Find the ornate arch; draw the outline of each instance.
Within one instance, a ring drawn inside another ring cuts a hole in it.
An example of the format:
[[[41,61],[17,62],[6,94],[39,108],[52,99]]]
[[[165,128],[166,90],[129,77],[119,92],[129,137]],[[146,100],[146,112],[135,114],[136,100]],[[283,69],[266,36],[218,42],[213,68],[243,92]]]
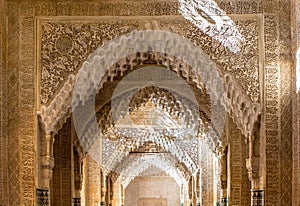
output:
[[[223,75],[217,68],[217,67],[201,49],[195,46],[186,39],[174,34],[160,31],[148,31],[140,32],[135,31],[127,35],[123,36],[109,43],[95,51],[84,63],[77,76],[70,75],[67,81],[61,90],[53,100],[48,107],[42,106],[39,114],[45,126],[46,132],[56,132],[64,122],[70,115],[72,104],[72,93],[78,98],[73,105],[83,104],[87,101],[94,90],[100,91],[109,76],[112,80],[118,72],[122,73],[149,59],[147,54],[154,55],[154,58],[163,65],[179,74],[183,77],[192,81],[201,89],[205,83],[209,95],[214,99],[213,104],[218,105],[227,106],[227,110],[233,118],[244,136],[249,137],[260,110],[260,105],[252,102],[235,81],[230,74]],[[109,70],[107,78],[104,75],[106,70],[99,67],[100,64],[105,68],[109,68],[108,62],[118,62]],[[81,89],[87,89],[84,94],[74,92],[75,79],[77,79],[77,84]],[[218,84],[224,79],[224,86],[225,94],[219,95],[222,85]],[[129,44],[129,47],[123,47],[130,50],[119,51],[123,44]],[[114,52],[109,56],[105,56],[108,50]],[[201,68],[202,70],[200,75],[196,68]],[[131,55],[123,55],[129,51]],[[134,39],[138,44],[132,44]],[[122,55],[116,55],[118,50]],[[157,32],[157,36],[152,33]],[[149,48],[151,48],[151,52],[149,54]],[[139,45],[138,49],[135,45]],[[117,56],[121,57],[119,60]],[[92,130],[97,128],[91,128]]]
[[[129,158],[122,164],[122,168],[119,168],[121,174],[125,174],[123,175],[119,175],[122,180],[122,184],[126,187],[134,178],[138,176],[147,169],[152,166],[153,166],[159,169],[164,172],[165,172],[176,181],[179,186],[184,183],[187,182],[190,176],[189,171],[185,170],[176,159],[167,154],[158,154],[160,155],[150,156],[148,155],[130,158]]]
[[[205,111],[198,111],[200,108],[189,106],[193,103],[187,99],[183,98],[179,101],[171,94],[169,92],[159,88],[151,87],[147,87],[136,93],[135,91],[129,91],[124,94],[120,94],[117,98],[118,98],[120,103],[116,105],[112,109],[110,102],[109,102],[100,109],[98,111],[96,115],[100,126],[103,132],[114,123],[112,115],[110,110],[114,110],[118,114],[125,116],[126,115],[123,107],[121,106],[128,103],[130,112],[137,110],[142,106],[145,106],[146,103],[151,102],[158,108],[168,113],[169,115],[180,119],[182,123],[188,124],[191,122],[197,124],[198,127],[194,130],[200,130],[200,134],[204,133],[204,127],[207,127],[210,120],[210,114],[205,113],[209,108]],[[134,94],[132,99],[130,93]],[[202,128],[197,128],[201,125]]]
[[[191,174],[194,174],[198,168],[197,164],[197,160],[193,159],[187,151],[183,150],[187,148],[183,148],[181,147],[186,146],[167,138],[159,138],[158,135],[153,135],[153,136],[140,143],[135,142],[135,139],[129,139],[121,137],[115,141],[111,141],[107,139],[102,140],[103,148],[102,146],[103,153],[107,155],[107,157],[102,156],[102,160],[96,160],[106,168],[107,172],[111,171],[115,171],[119,164],[125,158],[133,151],[135,145],[139,145],[139,147],[144,146],[148,143],[151,142],[161,148],[165,151],[171,154],[183,163],[187,167]],[[193,148],[190,145],[190,149],[196,150],[197,153],[199,148]],[[194,142],[189,142],[192,144]],[[193,139],[196,140],[198,139]]]

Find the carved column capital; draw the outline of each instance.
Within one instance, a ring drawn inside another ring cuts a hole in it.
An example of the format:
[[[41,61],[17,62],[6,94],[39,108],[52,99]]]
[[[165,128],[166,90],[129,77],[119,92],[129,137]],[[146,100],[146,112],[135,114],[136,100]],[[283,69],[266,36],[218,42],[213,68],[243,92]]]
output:
[[[250,181],[252,181],[258,179],[259,179],[259,175],[260,161],[260,157],[252,157],[254,156],[251,157],[247,159],[246,160],[246,167],[248,171],[248,176]]]
[[[82,174],[75,174],[74,178],[75,176],[75,190],[80,191],[82,188],[83,177]]]
[[[50,180],[52,179],[53,173],[54,164],[53,149],[54,138],[53,134],[46,132],[45,137],[44,146],[46,149],[46,151],[44,155],[40,157],[41,171],[41,187],[44,189],[49,189],[50,185]]]
[[[46,155],[48,156],[42,156],[41,158],[41,162],[42,168],[46,168],[53,169],[54,167],[54,157],[50,156]]]
[[[41,187],[44,189],[48,189],[50,186],[50,181],[52,178],[53,174],[54,162],[54,158],[49,156],[42,156],[41,159],[41,176],[42,178],[41,183]]]
[[[227,148],[224,148],[224,149],[220,155],[218,161],[219,159],[218,163],[220,168],[220,173],[219,180],[221,185],[221,189],[223,190],[225,189],[226,191],[227,187]]]
[[[53,172],[52,169],[47,168],[43,168],[41,172],[42,173],[41,177],[42,175],[41,186],[42,188],[46,189],[50,188],[50,180],[51,180],[53,176]]]

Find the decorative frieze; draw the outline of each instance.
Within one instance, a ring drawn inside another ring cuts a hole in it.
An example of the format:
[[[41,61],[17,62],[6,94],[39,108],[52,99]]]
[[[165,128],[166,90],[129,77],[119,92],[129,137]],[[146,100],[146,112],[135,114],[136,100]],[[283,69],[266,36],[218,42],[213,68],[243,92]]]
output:
[[[7,146],[7,137],[6,130],[7,124],[6,117],[6,95],[7,97],[6,90],[6,84],[7,80],[6,78],[6,74],[5,55],[6,57],[5,42],[6,34],[7,34],[5,30],[5,17],[6,19],[5,12],[5,2],[6,1],[2,0],[0,2],[0,38],[0,119],[1,117],[0,124],[0,154],[1,158],[0,163],[0,205],[8,205],[7,199],[8,200],[7,190],[8,186],[7,177],[7,149],[6,144]]]
[[[41,65],[40,72],[41,76],[40,97],[41,103],[47,105],[54,98],[58,91],[62,87],[67,76],[71,74],[76,74],[83,62],[97,48],[106,42],[135,29],[142,29],[146,23],[148,18],[145,17],[137,19],[132,17],[128,17],[121,19],[114,18],[109,20],[104,17],[100,19],[98,16],[98,20],[94,19],[83,23],[78,23],[78,21],[63,20],[57,21],[46,20],[41,19],[39,27],[41,38],[39,44],[43,45],[38,53],[41,55]],[[242,87],[247,93],[253,102],[260,102],[259,85],[259,61],[260,57],[259,44],[259,37],[261,34],[259,18],[241,19],[237,18],[236,22],[246,40],[240,55],[235,55],[226,50],[221,44],[216,42],[209,37],[204,35],[195,27],[186,23],[182,18],[175,16],[167,18],[160,18],[157,22],[162,29],[177,33],[189,39],[200,47],[218,64],[220,69],[233,75],[234,78],[239,80]]]
[[[294,32],[291,32],[291,1],[280,1],[277,12],[279,20],[279,39],[280,45],[278,45],[279,52],[280,82],[280,115],[281,113],[280,122],[280,128],[281,132],[280,139],[280,166],[281,170],[280,174],[281,182],[280,184],[281,188],[280,196],[281,194],[281,205],[292,205],[292,198],[291,198],[293,191],[292,187],[293,183],[293,129],[292,124],[293,126],[292,118],[294,110],[292,106],[293,84],[292,74],[294,63],[292,59],[292,44],[295,44],[291,40],[291,34]]]
[[[266,152],[266,185],[265,198],[267,206],[280,205],[280,198],[279,194],[281,194],[280,185],[280,159],[279,150],[280,146],[279,129],[279,124],[280,119],[279,110],[279,87],[278,48],[275,46],[279,44],[278,33],[279,33],[278,26],[277,15],[269,14],[265,16],[264,26],[265,32],[265,80],[264,84],[265,102],[264,106],[265,108],[265,118]]]
[[[19,4],[16,2],[6,2],[6,10],[10,12],[7,15],[7,27],[10,32],[7,38],[7,59],[6,72],[7,90],[6,103],[6,112],[10,115],[6,117],[7,126],[6,124],[7,130],[7,165],[8,175],[7,179],[8,185],[8,205],[21,205],[22,200],[24,196],[21,193],[21,185],[22,179],[20,175],[22,170],[22,167],[20,149],[21,148],[19,139],[20,121],[20,95],[19,91],[20,87],[20,61],[19,63],[20,55],[20,40],[19,42],[20,33]],[[35,192],[33,188],[29,188],[30,198]],[[34,167],[29,171],[33,171]]]

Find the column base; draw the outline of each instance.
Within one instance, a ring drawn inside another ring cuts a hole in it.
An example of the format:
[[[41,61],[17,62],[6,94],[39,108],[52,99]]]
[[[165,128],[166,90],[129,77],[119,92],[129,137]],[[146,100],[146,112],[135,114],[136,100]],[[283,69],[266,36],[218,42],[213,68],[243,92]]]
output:
[[[251,206],[263,206],[264,204],[264,191],[262,190],[252,190],[251,193]]]
[[[72,201],[72,206],[80,206],[81,204],[81,199],[79,198],[73,198]]]
[[[38,189],[36,190],[37,200],[37,206],[47,206],[51,205],[48,203],[50,202],[49,199],[50,198],[49,191],[44,189]]]
[[[228,198],[226,197],[222,198],[221,197],[220,206],[227,206],[228,204]]]

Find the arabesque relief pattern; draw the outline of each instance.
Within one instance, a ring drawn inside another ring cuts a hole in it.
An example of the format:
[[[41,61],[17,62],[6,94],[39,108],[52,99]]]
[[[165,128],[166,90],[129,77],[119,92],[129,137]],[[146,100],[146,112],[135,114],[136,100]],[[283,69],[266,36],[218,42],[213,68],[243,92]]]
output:
[[[34,44],[30,43],[34,40],[34,19],[20,18],[20,28],[21,26],[20,37],[20,71],[19,76],[20,80],[19,91],[21,104],[20,105],[20,125],[22,125],[19,134],[20,149],[21,149],[20,161],[23,162],[21,169],[21,177],[23,180],[21,183],[23,198],[21,201],[26,203],[30,205],[35,197],[34,192],[35,194],[35,179],[34,177],[35,173],[32,168],[36,165],[35,158],[35,147],[34,132],[35,119],[36,115],[32,112],[35,106],[30,103],[34,101],[34,82],[28,81],[28,78],[34,78],[34,59],[33,55],[35,50]],[[26,194],[30,191],[31,195]]]
[[[300,186],[299,181],[300,174],[299,171],[299,161],[300,159],[298,155],[300,147],[299,142],[300,144],[299,138],[300,130],[300,110],[299,106],[300,104],[299,93],[296,87],[296,81],[292,85],[292,107],[294,111],[293,113],[293,129],[294,127],[293,136],[293,192],[293,200],[292,205],[299,205]],[[299,48],[300,32],[300,3],[296,0],[292,0],[291,21],[291,25],[292,31],[291,41],[293,42],[292,49],[292,54],[294,66],[294,69],[292,69],[292,74],[291,79],[297,79],[297,75],[299,75],[299,70],[297,67],[297,52]]]
[[[224,89],[226,93],[226,97],[220,95],[216,89],[218,86],[216,82],[211,80],[209,81],[214,84],[209,87],[211,95],[218,96],[218,101],[222,101],[225,97],[224,103],[227,107],[229,112],[234,118],[242,132],[245,137],[249,136],[252,130],[253,125],[260,111],[260,105],[256,103],[252,103],[249,98],[236,83],[230,74],[224,74]],[[61,90],[52,101],[48,107],[42,106],[39,113],[47,130],[56,132],[63,123],[70,113],[72,93],[74,81],[76,77],[72,74],[71,74]],[[119,71],[121,73],[135,67],[140,60],[141,59],[138,53],[127,56],[126,61],[118,61],[119,68],[113,66],[109,71],[107,76],[101,79],[101,82],[98,84],[98,80],[94,79],[89,80],[87,79],[76,83],[81,84],[85,88],[88,83],[91,88],[91,84],[98,85],[97,90],[101,89],[108,78],[113,79]],[[185,63],[180,64],[179,69],[173,65],[177,65],[176,58],[171,55],[165,54],[166,55],[161,55],[154,53],[161,62],[161,64],[173,70],[179,74],[183,73],[183,77],[190,79],[199,86],[201,87],[202,83],[201,79],[192,69],[190,72],[190,67]],[[93,64],[97,64],[98,53],[95,53],[89,57],[89,61],[85,61],[84,66],[80,71],[81,77],[87,78],[86,74],[90,71],[89,67],[99,70],[100,68]],[[214,69],[210,69],[208,68],[210,64],[205,64],[201,61],[201,68],[205,70],[208,73],[202,74],[207,76],[207,78],[217,78],[218,76],[217,68],[213,65]],[[84,93],[84,95],[76,95],[82,98],[75,101],[86,101],[90,95],[89,93]],[[214,133],[210,132],[214,140],[215,146],[218,147],[218,139]],[[191,54],[195,51],[188,47],[186,48],[191,50],[187,53]],[[112,43],[111,47],[117,47],[117,43]],[[178,47],[181,42],[177,42],[176,46]],[[198,58],[205,58],[204,54]],[[90,131],[95,130],[97,128],[91,128]],[[90,133],[94,137],[94,133]],[[221,105],[216,105],[221,107]]]
[[[78,70],[81,66],[82,62],[86,60],[88,56],[96,50],[100,45],[121,35],[129,32],[134,28],[138,28],[133,21],[130,27],[123,23],[116,21],[106,21],[108,22],[90,23],[60,23],[50,22],[42,25],[42,38],[41,43],[42,47],[41,56],[42,61],[41,80],[41,103],[46,104],[53,99],[59,89],[66,79],[71,74],[76,74]]]
[[[9,25],[8,27],[11,32],[8,38],[9,44],[7,50],[8,56],[7,65],[7,71],[6,78],[8,83],[7,86],[7,91],[11,91],[7,95],[7,105],[6,110],[9,115],[6,120],[7,134],[7,146],[8,150],[7,154],[8,158],[7,162],[8,170],[8,178],[7,178],[9,193],[6,202],[7,200],[8,205],[20,205],[21,199],[27,196],[33,196],[33,192],[30,192],[24,196],[24,192],[22,195],[20,189],[21,182],[25,181],[19,173],[23,165],[20,160],[19,143],[19,131],[20,127],[19,123],[20,119],[20,104],[19,106],[20,98],[19,91],[20,87],[19,82],[20,82],[19,75],[19,61],[15,61],[19,59],[19,50],[20,46],[19,37],[20,33],[19,18],[18,4],[14,3],[8,3],[7,8],[10,12],[8,18]],[[33,176],[28,176],[29,178],[33,178]],[[14,194],[21,194],[19,195],[12,195]],[[30,168],[34,170],[34,167]]]
[[[6,201],[7,192],[6,187],[7,189],[7,164],[6,166],[7,159],[6,154],[7,156],[6,139],[6,127],[5,123],[6,115],[6,101],[5,103],[6,97],[6,91],[5,66],[5,56],[6,52],[4,48],[5,42],[5,26],[4,22],[5,18],[4,11],[5,6],[4,5],[4,0],[0,0],[0,20],[1,24],[0,29],[0,83],[0,119],[1,117],[0,126],[0,157],[1,155],[0,164],[0,205],[7,205],[7,199]]]
[[[280,196],[275,194],[277,193],[280,194],[280,158],[278,152],[280,147],[279,142],[279,117],[280,119],[279,110],[279,90],[278,86],[279,82],[278,67],[278,55],[273,45],[275,45],[279,42],[278,37],[279,30],[276,15],[269,14],[265,16],[265,36],[266,40],[265,45],[265,59],[266,57],[265,66],[265,99],[266,137],[266,143],[267,141],[266,149],[271,155],[267,155],[266,160],[266,186],[267,190],[265,194],[265,198],[267,201],[267,205],[279,205],[280,201]]]
[[[290,10],[290,3],[286,2],[264,1],[265,12],[270,14],[265,15],[264,31],[265,35],[265,93],[266,143],[266,186],[265,199],[266,205],[291,205],[292,201],[291,197],[292,191],[292,165],[290,160],[292,160],[292,115],[291,96],[292,92],[291,69],[291,55]]]
[[[280,69],[280,111],[282,115],[280,120],[281,130],[280,142],[281,146],[280,152],[281,168],[281,205],[292,205],[292,198],[290,198],[290,194],[292,194],[292,189],[293,161],[293,138],[292,115],[293,117],[292,96],[293,92],[292,88],[293,84],[292,77],[292,68],[293,64],[292,53],[291,28],[291,1],[287,1],[282,3],[278,11],[279,19],[279,31],[280,29],[279,37],[280,45],[279,49]]]
[[[245,159],[246,159],[246,151],[247,151],[245,142],[241,133],[232,119],[229,119],[228,128],[227,127],[228,132],[227,139],[228,137],[229,149],[230,173],[228,179],[230,182],[229,194],[230,192],[229,200],[230,204],[234,206],[246,205],[250,205],[250,183],[247,172]]]
[[[171,20],[170,31],[177,33],[189,39],[194,43],[203,49],[203,51],[209,55],[212,60],[217,63],[218,67],[222,69],[224,73],[230,73],[239,83],[249,96],[253,102],[260,102],[260,96],[259,92],[260,88],[259,83],[259,69],[261,68],[259,64],[260,57],[259,42],[259,35],[261,34],[260,23],[260,18],[251,18],[247,17],[244,19],[237,16],[235,22],[242,34],[245,39],[241,53],[239,55],[235,55],[226,49],[219,43],[211,39],[203,34],[198,32],[197,28],[191,27],[192,26],[183,22],[185,21]],[[162,25],[168,25],[166,20],[161,22]]]
[[[9,205],[18,205],[22,204],[33,205],[34,189],[34,167],[33,155],[34,139],[33,128],[35,97],[33,89],[34,85],[34,48],[35,42],[34,33],[34,16],[59,16],[63,15],[76,16],[121,15],[146,16],[159,15],[178,15],[177,8],[177,2],[151,2],[147,3],[131,2],[120,3],[86,2],[50,2],[40,1],[35,3],[10,1],[6,6],[8,13],[7,24],[10,32],[7,38],[8,44],[7,53],[7,72],[5,76],[8,82],[7,86],[8,94],[6,98],[7,103],[6,110],[9,115],[5,120],[5,125],[7,129],[8,167],[8,188],[9,194],[0,201],[5,202],[6,197]],[[288,3],[281,1],[263,0],[246,0],[248,1],[220,2],[220,6],[230,14],[258,14],[265,12],[264,34],[265,40],[265,69],[264,73],[265,81],[265,107],[267,154],[267,178],[269,182],[266,186],[266,205],[289,205],[290,189],[287,185],[291,185],[290,171],[282,171],[286,178],[281,178],[281,158],[289,148],[290,143],[287,139],[285,150],[279,150],[282,139],[290,136],[288,129],[282,132],[279,123],[284,122],[292,108],[284,106],[289,100],[278,101],[282,94],[289,95],[290,75],[279,77],[279,61],[286,60],[282,55],[279,59],[277,45],[289,41],[289,29],[283,26],[288,15],[283,11],[288,11],[287,6],[282,7],[282,11],[278,11],[280,4],[288,5]],[[282,79],[285,82],[280,90],[278,86]],[[289,70],[282,67],[282,74]],[[281,118],[281,114],[286,111],[287,115]],[[286,189],[283,194],[279,188]],[[22,147],[23,154],[18,152]],[[287,51],[290,45],[285,45]],[[281,12],[283,17],[278,18]],[[19,187],[22,186],[22,194]]]
[[[84,60],[99,47],[106,42],[124,34],[128,33],[134,29],[142,29],[147,22],[145,18],[136,19],[130,18],[112,20],[105,19],[83,23],[63,21],[59,22],[51,20],[41,20],[41,45],[43,45],[41,49],[41,85],[40,89],[41,103],[47,105],[51,102],[70,74],[76,74],[81,66]],[[241,55],[235,55],[226,50],[222,45],[201,33],[197,28],[185,23],[185,20],[177,16],[167,17],[169,18],[158,19],[159,28],[179,34],[189,39],[194,43],[200,46],[218,65],[224,72],[228,72],[238,81],[254,103],[260,101],[259,86],[259,58],[258,38],[260,34],[259,19],[237,19],[236,23],[238,24],[242,33],[246,39]]]

